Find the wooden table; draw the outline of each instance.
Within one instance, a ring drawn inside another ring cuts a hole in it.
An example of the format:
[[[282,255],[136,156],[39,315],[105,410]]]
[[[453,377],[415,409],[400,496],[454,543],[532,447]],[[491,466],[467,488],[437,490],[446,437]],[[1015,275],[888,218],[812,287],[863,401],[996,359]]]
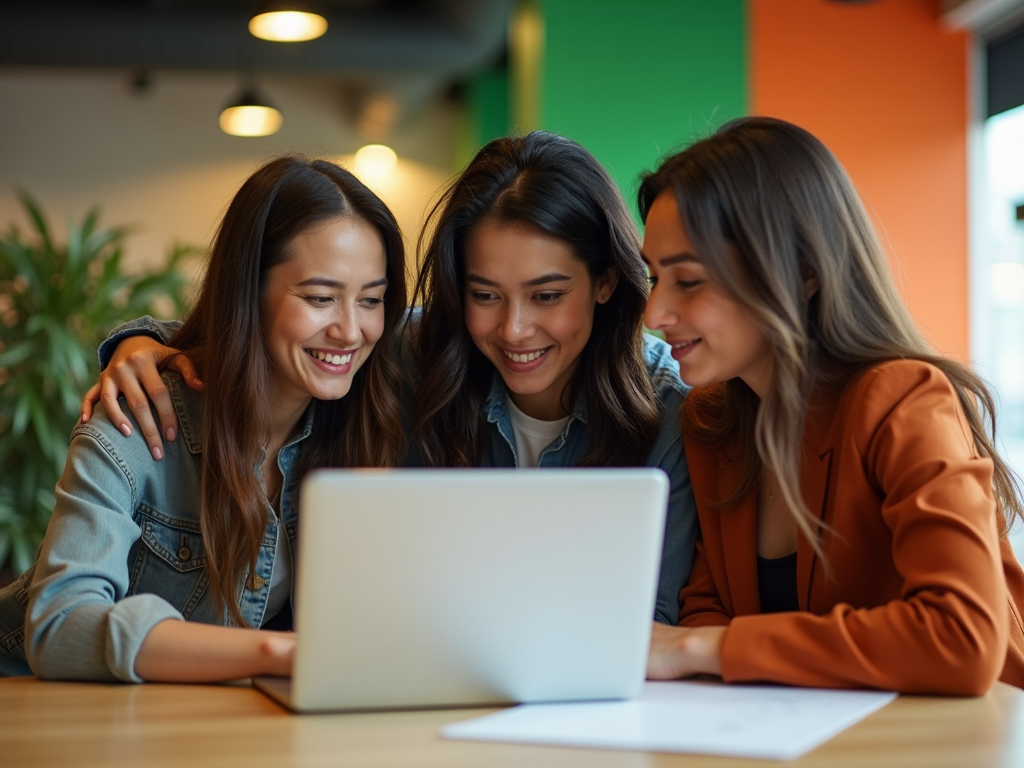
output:
[[[694,756],[447,741],[439,738],[438,729],[445,724],[494,710],[452,710],[368,714],[292,715],[249,686],[121,685],[43,682],[30,678],[0,680],[0,764],[1,768],[189,767],[286,768],[290,766],[433,766],[451,768],[462,766],[585,766],[589,768],[673,766],[727,768],[772,765],[766,762]],[[812,752],[784,765],[861,768],[877,766],[975,768],[1024,766],[1024,692],[999,683],[987,696],[974,699],[902,697]]]

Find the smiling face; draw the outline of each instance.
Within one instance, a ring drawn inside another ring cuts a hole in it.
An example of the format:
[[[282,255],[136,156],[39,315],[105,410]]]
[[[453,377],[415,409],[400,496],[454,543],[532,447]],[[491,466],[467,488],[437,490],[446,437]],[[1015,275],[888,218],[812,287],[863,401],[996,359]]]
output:
[[[525,224],[484,221],[472,230],[465,245],[465,323],[474,343],[498,370],[516,407],[536,419],[553,420],[566,416],[561,395],[574,374],[581,353],[590,337],[596,304],[606,302],[612,296],[617,278],[614,270],[595,283],[583,261],[575,257],[566,243]]]
[[[703,386],[740,377],[763,399],[770,380],[771,349],[767,340],[749,311],[727,295],[711,276],[693,245],[682,221],[672,191],[668,190],[657,196],[648,213],[642,254],[652,277],[652,288],[645,315],[646,326],[663,332],[679,365],[681,379],[690,386]]]
[[[352,216],[334,218],[300,233],[290,242],[285,260],[267,271],[262,294],[262,322],[265,341],[272,363],[270,401],[277,407],[301,412],[312,398],[331,400],[346,396],[351,387],[354,376],[367,359],[384,330],[384,295],[387,284],[385,254],[381,239],[370,225]]]

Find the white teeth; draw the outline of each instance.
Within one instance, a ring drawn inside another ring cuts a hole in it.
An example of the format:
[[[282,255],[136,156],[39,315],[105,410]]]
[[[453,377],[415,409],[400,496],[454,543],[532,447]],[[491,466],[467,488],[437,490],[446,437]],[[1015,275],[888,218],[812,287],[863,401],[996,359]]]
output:
[[[522,363],[531,362],[539,358],[546,353],[546,349],[522,354],[503,350],[505,355],[514,362]]]
[[[352,359],[354,353],[350,353],[343,355],[326,353],[320,350],[317,350],[310,353],[318,359],[329,364],[337,366],[348,364]]]

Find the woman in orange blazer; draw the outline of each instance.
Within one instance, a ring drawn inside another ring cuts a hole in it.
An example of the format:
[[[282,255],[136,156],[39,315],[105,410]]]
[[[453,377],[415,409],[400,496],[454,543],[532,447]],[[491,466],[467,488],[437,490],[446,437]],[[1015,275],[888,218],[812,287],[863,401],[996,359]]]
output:
[[[814,137],[794,125],[766,118],[744,118],[670,158],[640,185],[640,209],[647,225],[643,249],[653,283],[645,323],[664,333],[686,383],[694,386],[680,416],[702,533],[690,581],[681,593],[680,627],[654,627],[648,673],[653,679],[717,673],[727,681],[770,681],[807,686],[870,687],[917,693],[980,695],[998,678],[1024,688],[1024,631],[1017,604],[1024,596],[1024,577],[1004,534],[1023,509],[1018,482],[983,427],[993,411],[992,395],[968,367],[937,355],[923,340],[895,290],[882,249],[851,183],[835,157]]]

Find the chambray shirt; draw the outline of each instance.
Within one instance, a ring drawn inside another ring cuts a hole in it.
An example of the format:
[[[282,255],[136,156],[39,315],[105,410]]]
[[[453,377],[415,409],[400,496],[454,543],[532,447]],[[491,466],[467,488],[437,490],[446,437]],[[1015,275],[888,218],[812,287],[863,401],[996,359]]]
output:
[[[134,670],[135,659],[148,632],[160,621],[172,619],[231,626],[229,615],[211,598],[205,566],[206,554],[199,519],[202,395],[190,389],[175,373],[164,375],[181,430],[177,441],[165,443],[163,461],[154,461],[129,408],[121,408],[134,423],[130,438],[120,433],[99,403],[91,420],[74,428],[65,469],[56,489],[56,504],[36,565],[0,593],[0,675],[33,674],[46,678],[142,682]],[[240,585],[235,599],[247,625],[258,628],[263,622],[275,560],[279,521],[268,503],[268,520],[254,571]],[[280,515],[294,559],[297,524],[297,461],[303,441],[311,434],[315,405],[310,405],[300,434],[279,451],[278,462],[284,478]]]

